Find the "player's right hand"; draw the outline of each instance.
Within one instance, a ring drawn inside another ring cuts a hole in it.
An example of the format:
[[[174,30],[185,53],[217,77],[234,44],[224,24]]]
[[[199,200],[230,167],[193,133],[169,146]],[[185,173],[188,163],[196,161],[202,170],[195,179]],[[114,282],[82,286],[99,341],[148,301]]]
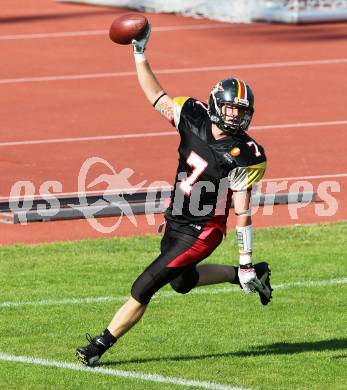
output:
[[[144,37],[138,40],[132,40],[134,54],[143,54],[144,52],[148,41],[151,33],[151,23],[150,25],[149,23],[148,28]]]
[[[241,268],[241,265],[238,270],[238,275],[241,286],[244,292],[247,294],[253,293],[256,289],[256,287],[260,282],[258,279],[254,268],[251,266],[247,268]]]

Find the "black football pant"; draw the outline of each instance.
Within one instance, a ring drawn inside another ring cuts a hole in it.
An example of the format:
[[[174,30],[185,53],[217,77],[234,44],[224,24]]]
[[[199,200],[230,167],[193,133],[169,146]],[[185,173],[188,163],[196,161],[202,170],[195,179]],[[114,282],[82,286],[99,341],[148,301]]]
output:
[[[199,279],[199,275],[195,265],[207,257],[208,257],[221,242],[223,238],[223,233],[217,228],[213,229],[207,234],[199,234],[203,239],[174,230],[167,224],[165,233],[161,242],[161,253],[144,271],[136,280],[133,285],[131,290],[131,294],[133,298],[142,304],[148,304],[155,293],[166,284],[170,283],[173,289],[179,293],[185,294],[195,287]]]

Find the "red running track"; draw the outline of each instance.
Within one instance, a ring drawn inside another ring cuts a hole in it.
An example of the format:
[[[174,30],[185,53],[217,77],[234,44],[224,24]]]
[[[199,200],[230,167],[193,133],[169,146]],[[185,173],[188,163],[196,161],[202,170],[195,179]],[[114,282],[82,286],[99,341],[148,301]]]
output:
[[[37,193],[41,184],[48,180],[62,182],[62,192],[76,192],[79,170],[86,159],[95,155],[105,159],[118,171],[128,167],[133,169],[132,185],[144,180],[148,184],[156,180],[172,182],[177,162],[177,137],[171,127],[147,103],[137,83],[131,49],[113,44],[108,38],[107,30],[115,15],[125,10],[60,4],[47,0],[4,0],[2,4],[2,14],[0,26],[1,67],[0,86],[0,112],[1,122],[0,141],[1,159],[0,196],[8,198],[13,184],[19,180],[33,181]],[[154,29],[148,49],[148,56],[161,82],[171,96],[190,95],[205,100],[212,86],[220,79],[233,75],[244,78],[251,84],[256,96],[256,112],[250,133],[265,146],[269,161],[266,179],[279,178],[318,177],[310,180],[315,191],[323,181],[334,181],[339,191],[332,194],[338,203],[337,211],[329,216],[317,211],[317,204],[299,210],[297,220],[287,207],[276,207],[272,215],[262,215],[262,209],[253,218],[256,227],[337,221],[346,219],[347,171],[346,142],[347,114],[345,99],[347,92],[347,23],[300,26],[258,24],[246,25],[233,25],[205,20],[196,20],[179,16],[148,14]],[[39,242],[155,232],[155,226],[149,226],[144,215],[138,218],[137,228],[124,219],[117,231],[109,235],[98,233],[85,221],[71,221],[30,224],[25,226],[0,225],[0,243]],[[98,165],[93,171],[91,180],[106,170]],[[105,225],[114,223],[114,219],[103,219]],[[122,135],[134,137],[104,139]],[[290,178],[288,188],[296,180]]]

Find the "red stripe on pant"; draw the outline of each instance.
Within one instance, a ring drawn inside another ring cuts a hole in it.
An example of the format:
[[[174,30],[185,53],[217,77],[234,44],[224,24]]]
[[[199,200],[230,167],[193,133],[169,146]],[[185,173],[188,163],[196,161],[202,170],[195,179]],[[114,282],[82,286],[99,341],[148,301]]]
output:
[[[172,260],[167,266],[168,268],[189,266],[199,262],[209,256],[214,250],[221,242],[223,238],[223,234],[221,230],[215,227],[204,239],[197,238],[193,245],[187,250]]]

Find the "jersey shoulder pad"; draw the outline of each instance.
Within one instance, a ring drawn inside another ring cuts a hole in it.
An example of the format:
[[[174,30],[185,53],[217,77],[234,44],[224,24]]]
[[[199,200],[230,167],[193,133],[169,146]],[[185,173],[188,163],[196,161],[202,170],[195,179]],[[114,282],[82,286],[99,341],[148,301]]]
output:
[[[252,189],[253,185],[259,182],[264,176],[266,169],[266,161],[261,163],[256,164],[245,167],[237,167],[231,170],[228,175],[230,187],[233,191],[243,191]]]
[[[191,124],[196,125],[203,117],[207,115],[207,105],[200,101],[191,97],[176,97],[173,99],[174,107],[174,122],[177,129],[183,122],[187,125]]]

